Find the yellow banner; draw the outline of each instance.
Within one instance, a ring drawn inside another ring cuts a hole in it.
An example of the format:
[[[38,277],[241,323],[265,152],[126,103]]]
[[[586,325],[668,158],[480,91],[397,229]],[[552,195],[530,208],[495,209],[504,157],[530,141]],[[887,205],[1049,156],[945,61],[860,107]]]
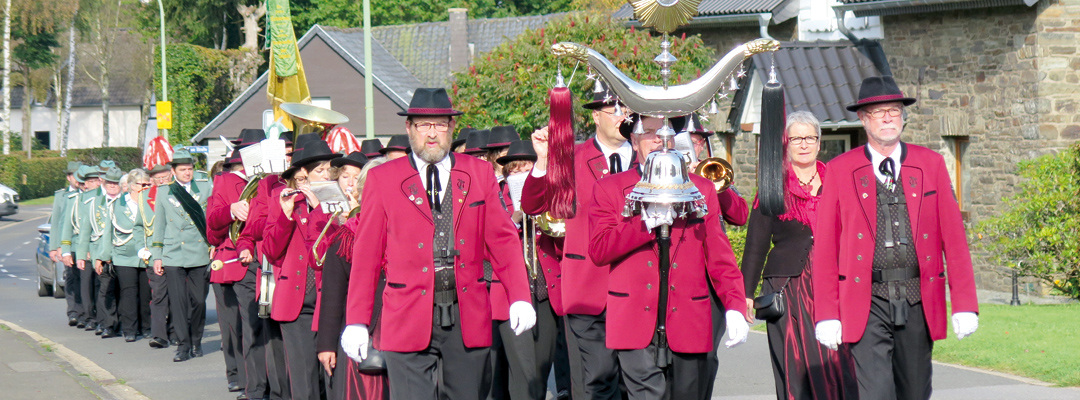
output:
[[[157,129],[161,130],[172,129],[173,116],[172,111],[172,102],[168,101],[158,101],[156,103],[157,119],[156,117],[157,125]]]

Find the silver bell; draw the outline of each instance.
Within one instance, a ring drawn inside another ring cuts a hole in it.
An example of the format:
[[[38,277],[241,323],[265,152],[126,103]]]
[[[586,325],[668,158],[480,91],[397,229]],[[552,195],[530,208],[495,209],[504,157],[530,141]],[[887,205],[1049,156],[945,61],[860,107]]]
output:
[[[642,178],[627,197],[623,215],[628,217],[644,209],[650,204],[671,205],[679,219],[692,213],[701,218],[708,213],[705,198],[689,178],[687,161],[680,152],[672,149],[672,138],[676,134],[665,119],[664,126],[656,133],[663,139],[663,147],[649,154],[645,162]]]

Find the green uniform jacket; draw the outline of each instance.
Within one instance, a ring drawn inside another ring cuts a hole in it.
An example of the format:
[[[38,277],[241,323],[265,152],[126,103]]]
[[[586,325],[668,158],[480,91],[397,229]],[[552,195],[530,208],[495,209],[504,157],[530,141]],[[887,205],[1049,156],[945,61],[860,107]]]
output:
[[[146,203],[140,204],[140,200],[126,193],[119,196],[115,201],[109,202],[105,196],[101,197],[95,203],[95,218],[99,220],[105,231],[104,235],[91,245],[91,254],[94,259],[110,262],[118,266],[142,268],[147,267],[147,263],[138,257],[138,252],[146,246],[146,238],[143,217],[142,213],[150,210]]]
[[[69,186],[55,191],[52,212],[50,215],[50,223],[51,227],[50,231],[48,249],[53,250],[61,248],[61,229],[64,222],[64,216],[67,215],[68,196],[73,193],[77,193],[79,190]]]
[[[210,262],[209,253],[209,246],[187,212],[183,209],[180,202],[170,192],[170,185],[160,185],[158,189],[155,205],[155,218],[151,240],[151,263],[160,259],[163,266],[191,268],[207,266]],[[191,181],[191,195],[205,212],[207,201],[211,193],[212,185],[208,180],[197,178]]]
[[[91,233],[91,217],[93,209],[93,202],[102,192],[101,187],[93,190],[77,194],[70,201],[69,223],[65,224],[61,243],[62,253],[71,252],[74,260],[84,260],[89,259],[89,237]]]

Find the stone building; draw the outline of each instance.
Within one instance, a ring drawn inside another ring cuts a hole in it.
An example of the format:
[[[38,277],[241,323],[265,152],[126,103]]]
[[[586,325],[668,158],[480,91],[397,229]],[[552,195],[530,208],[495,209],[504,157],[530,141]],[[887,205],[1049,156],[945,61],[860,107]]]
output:
[[[865,135],[853,116],[827,119],[818,112],[844,105],[835,98],[793,104],[793,96],[809,90],[838,94],[851,93],[852,75],[869,62],[877,72],[891,73],[906,94],[919,100],[908,112],[905,140],[938,151],[947,160],[956,193],[969,228],[1004,209],[1003,198],[1013,195],[1017,182],[1016,163],[1060,150],[1080,139],[1080,116],[1077,112],[1080,89],[1080,0],[787,0],[757,0],[741,2],[702,0],[700,20],[684,29],[688,34],[698,34],[721,54],[737,44],[766,34],[785,42],[786,47],[816,48],[821,55],[830,46],[865,57],[846,68],[820,69],[832,72],[833,88],[800,82],[814,73],[798,74],[785,83],[789,110],[812,109],[823,120],[824,134],[848,136],[847,149],[865,143]],[[764,67],[758,64],[722,115],[729,117],[713,126],[728,133],[718,136],[736,167],[739,187],[754,188],[758,118],[752,110],[760,107],[753,93]],[[994,265],[978,249],[976,235],[970,235],[976,266],[977,285],[982,289],[1009,290],[1011,283],[1004,266]],[[808,59],[777,68],[811,69],[834,60]],[[762,57],[755,57],[754,63],[768,62]]]

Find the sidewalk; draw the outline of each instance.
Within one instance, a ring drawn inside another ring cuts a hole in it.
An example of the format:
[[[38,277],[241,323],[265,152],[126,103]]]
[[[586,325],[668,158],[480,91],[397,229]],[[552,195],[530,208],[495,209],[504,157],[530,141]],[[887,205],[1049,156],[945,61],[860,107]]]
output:
[[[52,352],[52,348],[41,345],[25,333],[17,332],[6,325],[0,325],[0,364],[0,385],[3,389],[3,397],[13,399],[89,399],[110,398],[102,387],[89,378],[86,374],[81,374],[74,367]]]

